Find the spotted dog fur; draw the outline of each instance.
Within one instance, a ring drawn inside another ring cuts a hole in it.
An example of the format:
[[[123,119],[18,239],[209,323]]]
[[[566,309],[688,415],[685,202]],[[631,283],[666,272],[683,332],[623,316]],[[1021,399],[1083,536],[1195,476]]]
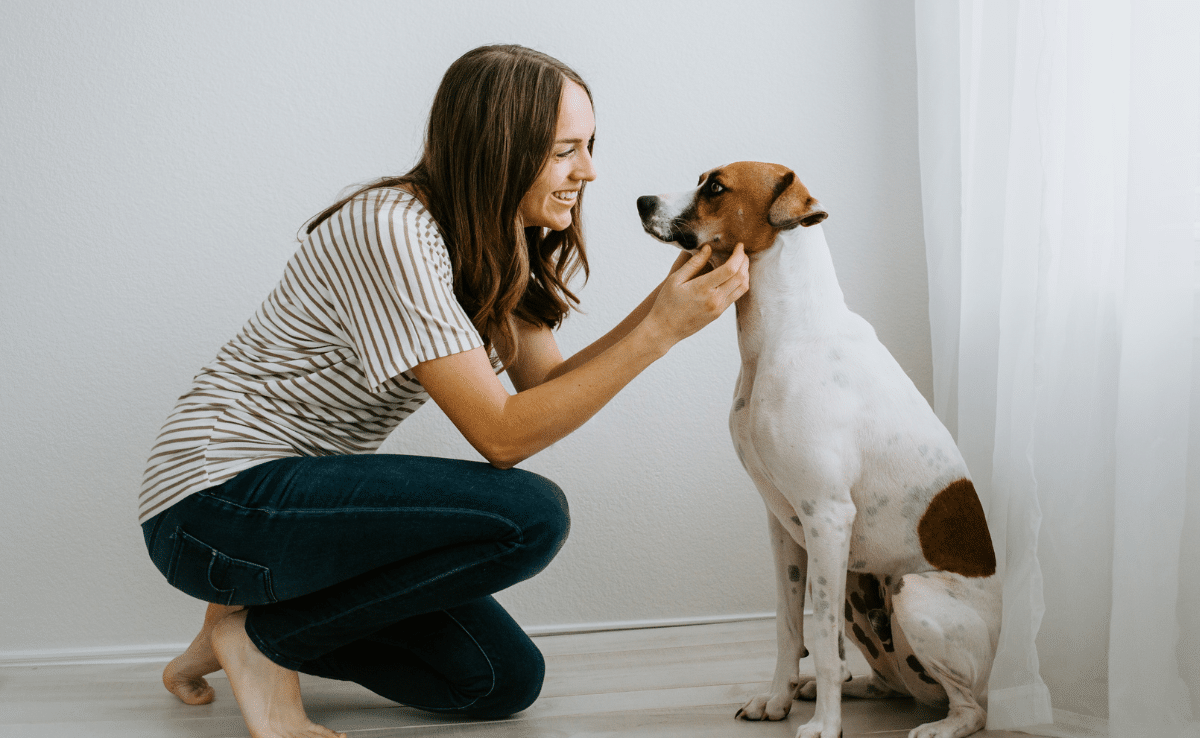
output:
[[[795,698],[816,699],[814,717],[799,729],[798,738],[837,738],[841,732],[841,696],[880,698],[907,695],[949,708],[946,719],[913,728],[909,738],[959,738],[983,728],[986,685],[999,635],[1001,582],[984,512],[954,440],[865,320],[846,308],[820,223],[827,215],[791,170],[775,164],[740,162],[703,173],[696,189],[678,194],[638,198],[638,209],[647,233],[688,250],[711,244],[714,264],[722,263],[740,242],[750,260],[751,290],[737,302],[738,337],[742,363],[729,420],[736,453],[764,499],[777,575],[777,663],[771,687],[738,710],[737,717],[753,720],[785,719]],[[815,678],[800,678],[798,661],[809,654],[802,625],[805,600],[811,597]],[[851,678],[845,659],[845,640],[857,646],[871,666],[871,674]]]

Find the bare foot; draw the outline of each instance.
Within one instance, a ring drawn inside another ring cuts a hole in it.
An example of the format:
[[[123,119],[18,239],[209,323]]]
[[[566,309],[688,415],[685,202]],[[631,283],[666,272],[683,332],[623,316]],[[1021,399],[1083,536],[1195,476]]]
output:
[[[245,631],[246,612],[242,611],[220,620],[212,631],[212,647],[221,666],[229,677],[234,694],[252,738],[346,738],[345,734],[332,731],[309,720],[302,705],[298,673],[282,667],[267,659],[250,640]]]
[[[164,669],[162,679],[166,689],[188,705],[199,705],[211,703],[215,697],[214,691],[203,676],[222,669],[211,646],[211,635],[213,627],[223,618],[241,609],[240,607],[209,604],[201,630],[183,654],[171,661]]]

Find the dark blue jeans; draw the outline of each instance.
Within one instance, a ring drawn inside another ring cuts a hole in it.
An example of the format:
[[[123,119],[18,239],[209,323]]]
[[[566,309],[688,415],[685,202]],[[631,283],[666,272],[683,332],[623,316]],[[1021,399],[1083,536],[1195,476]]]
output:
[[[190,496],[142,524],[151,559],[173,586],[204,601],[247,606],[246,632],[262,653],[277,664],[300,672],[358,683],[396,702],[427,710],[499,718],[530,706],[541,690],[545,664],[536,646],[490,595],[542,571],[561,547],[569,529],[568,507],[560,488],[541,476],[515,469],[501,471],[483,463],[423,457],[374,454],[280,459],[255,466],[220,485]]]

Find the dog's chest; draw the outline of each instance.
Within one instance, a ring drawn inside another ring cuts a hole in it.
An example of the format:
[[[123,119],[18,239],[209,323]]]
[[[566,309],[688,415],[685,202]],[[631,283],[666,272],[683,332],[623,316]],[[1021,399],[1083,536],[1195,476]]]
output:
[[[816,418],[830,415],[829,404],[838,400],[827,393],[829,383],[844,382],[837,369],[828,359],[814,358],[835,353],[822,341],[808,341],[801,345],[767,346],[756,351],[745,351],[729,417],[730,431],[739,460],[762,494],[769,508],[782,520],[791,520],[799,503],[790,495],[800,481],[795,476],[796,467],[812,467],[805,462],[807,454],[820,452],[831,439],[827,436],[818,443],[812,436],[813,424],[829,426]],[[818,486],[816,480],[807,480],[806,486]],[[845,428],[845,417],[835,422]],[[835,383],[832,390],[840,393]]]
[[[804,530],[798,510],[840,490],[849,490],[856,509],[847,568],[859,571],[900,572],[926,568],[916,528],[933,495],[966,472],[956,451],[939,423],[922,422],[933,414],[913,387],[910,394],[891,377],[900,369],[872,335],[849,341],[841,333],[831,336],[815,334],[757,345],[757,351],[744,351],[742,367],[729,416],[730,430],[738,457],[773,514],[803,547],[812,532]]]
[[[849,389],[854,382],[854,369],[843,361],[837,348],[824,340],[810,339],[763,346],[757,351],[745,351],[729,417],[731,435],[740,460],[752,477],[763,477],[778,485],[782,466],[803,465],[803,457],[838,442],[828,431],[850,432],[849,423],[858,401]],[[811,437],[815,427],[823,427],[827,432],[821,440]]]

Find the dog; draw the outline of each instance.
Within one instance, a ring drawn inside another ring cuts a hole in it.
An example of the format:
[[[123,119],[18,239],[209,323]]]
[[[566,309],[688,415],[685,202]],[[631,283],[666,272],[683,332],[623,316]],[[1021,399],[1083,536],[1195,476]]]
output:
[[[741,243],[750,261],[750,290],[735,303],[741,366],[730,414],[730,430],[737,455],[765,501],[777,579],[777,664],[769,691],[751,698],[735,715],[746,720],[784,720],[796,698],[816,699],[814,716],[798,730],[798,738],[838,738],[841,732],[841,697],[913,697],[922,703],[949,706],[947,718],[912,729],[909,738],[955,738],[976,732],[985,725],[986,687],[1000,633],[1002,584],[984,512],[954,439],[864,318],[847,309],[820,223],[828,217],[792,170],[777,164],[739,162],[702,173],[696,189],[671,195],[639,197],[636,204],[646,233],[691,252],[708,243],[716,267]],[[816,677],[800,679],[798,661],[806,655],[803,615],[806,592],[812,597],[811,635]],[[872,668],[870,676],[851,676],[845,660],[844,639],[852,639]]]

